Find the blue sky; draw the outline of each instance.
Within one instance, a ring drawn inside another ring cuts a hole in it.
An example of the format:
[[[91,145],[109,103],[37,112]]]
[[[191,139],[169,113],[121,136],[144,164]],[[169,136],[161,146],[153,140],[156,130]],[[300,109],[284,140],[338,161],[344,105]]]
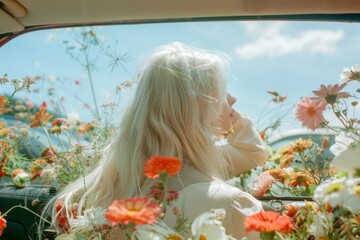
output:
[[[228,87],[231,93],[238,97],[237,108],[251,117],[257,123],[266,122],[272,118],[268,116],[262,117],[259,121],[260,113],[271,98],[265,91],[272,89],[288,96],[286,108],[290,108],[303,96],[308,95],[322,84],[334,84],[339,82],[339,75],[344,67],[359,64],[360,40],[360,25],[355,23],[293,22],[207,22],[125,25],[96,28],[96,32],[111,45],[117,42],[117,49],[121,52],[127,52],[131,60],[124,63],[130,73],[134,74],[138,59],[143,54],[148,52],[157,46],[174,41],[178,41],[203,48],[222,51],[230,55],[233,60],[231,72],[232,77],[229,81]],[[10,78],[21,78],[25,76],[41,75],[50,82],[41,84],[54,84],[59,95],[64,96],[65,112],[74,111],[80,112],[81,118],[91,119],[92,115],[83,106],[83,101],[92,104],[91,93],[86,73],[65,51],[62,43],[63,39],[71,39],[68,29],[40,31],[21,36],[0,48],[0,75],[7,73]],[[110,72],[106,58],[99,58],[96,69],[93,74],[95,87],[98,101],[102,102],[106,98],[111,99],[115,97],[111,93],[115,86],[132,77],[120,69]],[[296,122],[291,108],[288,117],[283,120],[284,129],[294,128],[300,126]],[[131,91],[125,91],[120,97],[121,109],[125,108]],[[25,95],[35,102],[40,102],[46,99],[44,95],[34,93]],[[10,92],[9,88],[1,86],[1,92]],[[75,85],[74,80],[81,80],[81,85]],[[39,84],[35,88],[42,88]]]

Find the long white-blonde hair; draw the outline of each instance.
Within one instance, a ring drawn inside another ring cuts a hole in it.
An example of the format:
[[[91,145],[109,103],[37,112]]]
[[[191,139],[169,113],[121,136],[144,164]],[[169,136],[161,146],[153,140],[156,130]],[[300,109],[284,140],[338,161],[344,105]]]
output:
[[[144,162],[153,155],[175,156],[184,161],[188,161],[209,178],[217,178],[222,179],[227,176],[226,165],[215,146],[213,139],[213,128],[217,126],[221,112],[221,106],[226,98],[226,76],[229,58],[224,54],[191,47],[181,43],[176,42],[158,48],[147,58],[140,63],[137,75],[137,89],[131,102],[121,122],[119,130],[107,147],[104,151],[103,157],[98,164],[85,178],[81,178],[66,187],[52,200],[52,204],[59,200],[63,200],[68,209],[76,202],[80,211],[90,206],[106,208],[113,200],[133,197],[141,193],[141,187],[145,180],[143,170]],[[56,212],[52,210],[53,220]]]

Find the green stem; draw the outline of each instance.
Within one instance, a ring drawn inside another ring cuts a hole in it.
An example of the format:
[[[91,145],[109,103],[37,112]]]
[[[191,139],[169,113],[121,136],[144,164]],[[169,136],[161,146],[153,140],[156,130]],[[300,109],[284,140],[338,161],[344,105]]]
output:
[[[46,223],[50,224],[52,223],[42,217],[38,214],[26,207],[19,205],[15,205],[17,206],[14,206],[9,209],[4,213],[0,216],[2,217],[6,217],[9,212],[16,208],[21,208],[28,211],[38,217],[45,221]]]
[[[96,97],[94,89],[93,81],[90,69],[88,57],[85,53],[86,65],[87,75],[88,75],[90,83],[92,94],[93,99],[95,107],[96,115],[97,120],[100,120],[100,116],[97,103]]]
[[[163,211],[164,215],[166,213],[166,209],[168,194],[168,183],[167,185],[168,178],[168,174],[166,173],[161,173],[160,175],[160,179],[162,180],[164,185],[163,194],[163,203],[162,201],[163,207]]]
[[[49,142],[51,148],[53,146],[51,140],[51,139],[48,132],[45,127],[42,127],[47,137],[48,142]]]

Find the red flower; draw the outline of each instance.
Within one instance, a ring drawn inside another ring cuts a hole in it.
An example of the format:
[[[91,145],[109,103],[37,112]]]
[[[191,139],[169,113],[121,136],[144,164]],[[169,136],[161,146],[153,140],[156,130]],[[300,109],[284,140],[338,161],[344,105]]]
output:
[[[146,177],[151,178],[157,178],[159,177],[161,173],[167,173],[168,175],[172,175],[176,174],[180,171],[181,167],[181,162],[178,158],[174,157],[160,156],[153,156],[152,158],[145,163],[144,169],[144,173]]]
[[[57,201],[55,206],[56,212],[56,219],[59,226],[61,228],[65,230],[69,230],[69,223],[67,215],[66,208],[64,205],[64,203],[62,200],[58,200],[60,201]],[[77,211],[76,207],[72,207],[71,212],[71,213],[76,220],[77,217]]]
[[[136,197],[129,199],[121,200],[117,200],[113,201],[109,207],[107,212],[106,212],[105,216],[108,220],[110,222],[114,225],[123,224],[127,225],[132,223],[136,225],[148,224],[152,224],[157,221],[157,217],[161,216],[161,209],[156,203],[152,201],[150,202],[148,197]]]
[[[0,217],[0,237],[3,233],[3,231],[7,226],[7,224],[6,220],[2,217]],[[1,216],[1,211],[0,214]]]
[[[285,216],[283,216],[276,212],[269,211],[265,211],[249,216],[247,216],[244,223],[246,232],[254,231],[259,232],[274,232],[276,231],[282,233],[286,233],[291,232],[294,228],[294,227],[289,218]]]

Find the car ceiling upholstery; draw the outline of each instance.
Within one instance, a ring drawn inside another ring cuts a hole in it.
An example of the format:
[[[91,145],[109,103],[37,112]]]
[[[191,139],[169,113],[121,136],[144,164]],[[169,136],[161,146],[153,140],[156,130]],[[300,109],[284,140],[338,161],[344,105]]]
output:
[[[349,14],[360,13],[360,0],[59,0],[0,0],[0,36],[3,37],[10,33],[20,32],[32,27],[57,25],[57,26],[78,24],[140,22],[145,22],[150,20],[163,21],[175,19],[180,20],[189,20],[197,18],[206,17],[255,16],[284,15],[301,14]]]

